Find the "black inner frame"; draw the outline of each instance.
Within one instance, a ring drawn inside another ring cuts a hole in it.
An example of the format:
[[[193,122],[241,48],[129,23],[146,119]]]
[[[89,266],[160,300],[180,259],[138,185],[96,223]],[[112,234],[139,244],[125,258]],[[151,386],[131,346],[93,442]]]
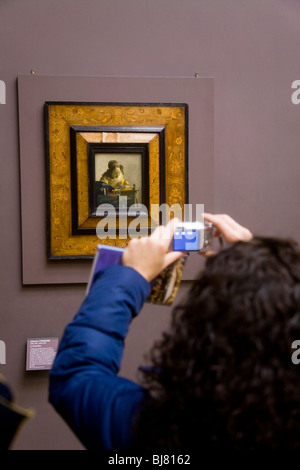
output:
[[[159,182],[160,204],[165,203],[166,199],[165,176],[165,126],[144,126],[138,127],[130,126],[126,127],[122,126],[70,126],[70,148],[71,196],[71,203],[72,235],[96,235],[96,228],[86,227],[80,227],[78,224],[78,189],[77,166],[77,155],[76,134],[82,132],[89,132],[93,133],[97,132],[134,133],[157,133],[159,136]],[[148,227],[147,233],[151,233],[151,227]],[[117,228],[115,232],[119,233],[119,228]],[[147,178],[149,178],[149,170],[147,173]],[[147,186],[149,189],[149,181]],[[138,145],[141,146],[140,142]]]
[[[100,215],[96,212],[97,208],[97,203],[95,197],[96,192],[95,188],[96,184],[95,177],[95,155],[103,153],[108,154],[130,154],[135,153],[141,156],[142,188],[141,197],[139,203],[144,205],[149,208],[149,143],[90,143],[88,146],[88,161],[89,183],[89,212],[91,217],[97,217]],[[125,211],[130,216],[134,216],[141,215],[141,209],[137,209],[134,214],[132,211],[116,208],[113,215],[121,216]],[[148,217],[148,212],[144,214]]]

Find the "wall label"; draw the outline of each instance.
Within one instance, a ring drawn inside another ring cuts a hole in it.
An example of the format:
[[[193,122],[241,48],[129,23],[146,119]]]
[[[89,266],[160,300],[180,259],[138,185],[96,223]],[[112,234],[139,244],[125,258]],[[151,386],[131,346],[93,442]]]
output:
[[[57,338],[31,338],[27,340],[27,349],[26,366],[26,370],[44,370],[51,369],[57,351],[59,339]]]

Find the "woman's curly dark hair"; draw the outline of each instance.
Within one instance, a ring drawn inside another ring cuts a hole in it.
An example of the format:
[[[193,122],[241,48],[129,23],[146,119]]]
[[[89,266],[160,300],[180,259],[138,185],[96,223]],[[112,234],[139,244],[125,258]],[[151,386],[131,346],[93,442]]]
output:
[[[135,430],[135,447],[147,450],[174,450],[212,449],[251,450],[300,448],[300,369],[291,360],[293,340],[300,339],[300,254],[298,246],[293,241],[257,237],[248,242],[236,242],[217,254],[208,258],[205,268],[193,285],[185,301],[174,309],[170,331],[154,346],[151,352],[151,367],[144,370],[143,381],[150,392],[149,398],[142,407]]]

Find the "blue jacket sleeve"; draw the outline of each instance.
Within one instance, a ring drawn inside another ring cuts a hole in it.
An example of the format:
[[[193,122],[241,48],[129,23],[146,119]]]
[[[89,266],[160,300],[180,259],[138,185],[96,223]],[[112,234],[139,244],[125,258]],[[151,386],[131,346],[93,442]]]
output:
[[[126,449],[130,444],[131,425],[140,403],[144,399],[146,392],[143,388],[131,381],[118,376],[123,354],[124,342],[131,320],[140,310],[150,291],[150,284],[132,268],[124,266],[112,266],[98,273],[93,286],[74,319],[65,329],[50,375],[49,400],[57,411],[66,421],[87,449]]]

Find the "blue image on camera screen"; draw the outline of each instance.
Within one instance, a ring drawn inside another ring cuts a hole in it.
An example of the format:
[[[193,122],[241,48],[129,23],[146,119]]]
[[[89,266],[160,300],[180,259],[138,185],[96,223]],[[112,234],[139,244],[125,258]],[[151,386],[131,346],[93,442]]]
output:
[[[199,230],[194,229],[190,229],[184,230],[185,229],[175,230],[173,241],[173,251],[198,251],[200,248],[200,235]]]

